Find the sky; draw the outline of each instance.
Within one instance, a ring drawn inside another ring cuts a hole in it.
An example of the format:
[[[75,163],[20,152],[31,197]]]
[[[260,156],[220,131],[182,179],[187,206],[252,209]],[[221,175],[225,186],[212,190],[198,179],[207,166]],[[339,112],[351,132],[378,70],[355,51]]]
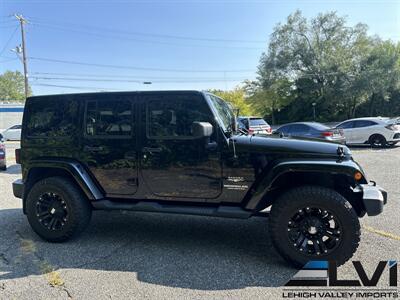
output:
[[[255,79],[257,68],[261,54],[267,50],[269,37],[277,23],[284,23],[288,15],[300,8],[304,16],[311,18],[322,12],[335,11],[341,16],[346,16],[350,27],[360,22],[368,24],[370,35],[376,34],[385,39],[400,41],[400,1],[376,0],[322,1],[300,0],[296,1],[250,0],[246,1],[232,0],[141,1],[101,0],[0,0],[0,74],[7,70],[23,70],[21,62],[11,50],[21,43],[21,35],[17,20],[12,15],[16,13],[21,14],[29,21],[26,25],[26,48],[28,59],[29,82],[35,95],[59,93],[112,90],[231,89],[247,79]]]

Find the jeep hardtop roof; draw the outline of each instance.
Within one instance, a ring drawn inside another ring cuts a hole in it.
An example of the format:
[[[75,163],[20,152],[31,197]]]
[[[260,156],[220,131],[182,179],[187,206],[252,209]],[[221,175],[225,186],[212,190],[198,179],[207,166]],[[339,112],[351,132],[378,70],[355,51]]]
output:
[[[26,99],[36,99],[52,97],[58,97],[79,96],[100,95],[115,95],[136,94],[186,94],[190,93],[205,94],[209,94],[209,93],[205,91],[195,90],[156,90],[152,91],[127,91],[105,92],[99,92],[77,93],[56,94],[42,95],[38,95],[29,97]]]

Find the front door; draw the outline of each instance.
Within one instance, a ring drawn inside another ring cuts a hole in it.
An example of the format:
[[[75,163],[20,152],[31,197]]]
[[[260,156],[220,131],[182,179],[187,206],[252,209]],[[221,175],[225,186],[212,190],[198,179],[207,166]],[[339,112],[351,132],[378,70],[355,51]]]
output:
[[[197,93],[170,93],[166,94],[142,95],[141,121],[143,125],[141,142],[143,142],[141,152],[141,174],[149,193],[155,196],[173,200],[192,201],[197,201],[201,202],[207,199],[218,197],[222,190],[222,172],[218,140],[218,134],[213,116],[203,96]],[[192,135],[192,122],[210,122],[214,128],[212,136],[207,138],[197,138]]]
[[[138,184],[137,175],[138,170],[137,165],[135,106],[133,101],[135,96],[123,95],[99,95],[88,96],[85,102],[84,135],[81,156],[86,165],[104,190],[107,197],[128,197],[136,192]]]

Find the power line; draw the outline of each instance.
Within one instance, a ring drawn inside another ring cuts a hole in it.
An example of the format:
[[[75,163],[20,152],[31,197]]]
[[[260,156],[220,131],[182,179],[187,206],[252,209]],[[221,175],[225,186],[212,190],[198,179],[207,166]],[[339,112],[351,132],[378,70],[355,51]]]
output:
[[[2,50],[0,52],[0,56],[2,55],[8,46],[14,36],[18,29],[18,26],[16,26],[14,31],[12,32],[11,36],[10,36]]]
[[[258,51],[265,49],[263,48],[257,47],[235,46],[229,46],[207,45],[191,44],[175,43],[166,41],[152,40],[146,40],[128,37],[117,36],[113,36],[106,33],[97,33],[91,32],[70,28],[60,28],[53,26],[43,25],[36,23],[35,26],[36,26],[53,30],[58,30],[78,33],[79,34],[84,34],[93,36],[101,38],[109,38],[113,39],[126,41],[143,43],[152,44],[156,44],[172,46],[189,47],[194,47],[198,48],[199,47],[208,48],[231,49],[257,50]]]
[[[208,80],[212,81],[217,80],[224,80],[226,79],[231,80],[235,80],[240,81],[248,78],[232,78],[210,77],[177,77],[165,76],[161,77],[157,76],[137,76],[131,75],[99,74],[76,73],[70,73],[38,72],[33,72],[30,74],[42,76],[44,75],[47,76],[49,75],[54,76],[65,76],[72,77],[76,76],[78,77],[101,78],[122,78],[143,79],[144,77],[148,80],[159,80],[157,79],[166,80],[180,80],[184,79],[197,80]]]
[[[84,27],[93,30],[97,30],[102,32],[106,31],[111,32],[122,34],[134,35],[148,37],[165,38],[169,39],[182,40],[202,41],[213,42],[221,42],[244,43],[263,43],[267,42],[263,40],[252,40],[230,39],[215,38],[203,37],[193,37],[187,36],[166,34],[150,33],[139,32],[133,31],[119,30],[102,27],[91,26],[82,24],[77,24],[66,22],[62,22],[50,20],[45,20],[35,17],[31,17],[32,20],[37,20],[36,23],[49,24],[53,25],[61,24],[57,26],[67,26],[68,29],[72,26],[77,26],[80,28]]]
[[[106,68],[122,69],[126,69],[146,71],[167,72],[188,73],[225,73],[223,72],[230,73],[237,73],[254,72],[254,70],[245,70],[247,69],[239,70],[199,70],[177,69],[170,69],[152,68],[146,67],[126,66],[116,65],[102,64],[92,63],[73,61],[45,58],[35,57],[28,57],[33,60],[52,62],[57,63],[80,65],[99,67]]]
[[[1,63],[3,63],[11,61],[18,60],[18,58],[11,58],[1,61],[0,62]]]
[[[114,82],[141,83],[149,81],[150,81],[154,83],[183,83],[212,82],[236,82],[246,80],[244,79],[232,79],[228,78],[220,79],[199,79],[195,80],[191,79],[169,80],[147,80],[139,81],[141,80],[118,79],[106,79],[108,78],[103,79],[95,78],[96,79],[90,78],[84,78],[52,77],[34,76],[30,76],[30,79],[47,80],[51,80],[74,81],[80,81],[103,82]]]
[[[98,87],[77,86],[61,85],[45,84],[39,83],[32,83],[32,85],[39,86],[52,87],[63,88],[74,89],[78,89],[83,90],[81,89],[89,90],[107,91],[106,90],[118,91],[118,89],[112,89],[106,88],[106,89]]]

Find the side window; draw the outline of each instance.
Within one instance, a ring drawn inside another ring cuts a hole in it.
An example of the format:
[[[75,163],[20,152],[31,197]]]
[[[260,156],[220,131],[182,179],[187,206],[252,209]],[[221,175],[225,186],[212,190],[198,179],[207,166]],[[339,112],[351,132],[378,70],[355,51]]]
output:
[[[350,122],[345,122],[341,124],[338,126],[337,127],[337,128],[344,129],[348,129],[353,128],[354,122],[352,121],[348,121]]]
[[[366,127],[376,125],[376,123],[372,121],[366,120],[358,120],[360,121],[355,121],[355,123],[354,127],[357,128]]]
[[[105,137],[114,137],[127,138],[132,136],[134,120],[133,121],[134,114],[132,110],[132,103],[129,99],[111,99],[90,100],[86,102],[85,132],[86,136]]]
[[[305,125],[301,124],[294,124],[296,125],[292,125],[290,134],[291,133],[293,135],[300,135],[305,134],[309,132],[309,127]]]
[[[186,96],[178,95],[177,96],[169,95],[168,96],[152,97],[147,101],[147,138],[161,139],[192,138],[192,126],[193,122],[210,122],[211,113],[208,108],[206,103],[202,97],[198,96],[184,95]]]
[[[47,137],[51,138],[55,137],[70,136],[73,134],[76,129],[78,110],[79,105],[77,101],[71,98],[65,98],[47,97],[44,99],[38,99],[28,102],[27,113],[28,116],[26,124],[26,135],[29,137],[36,137],[40,138]]]
[[[17,129],[21,129],[21,125],[13,125],[15,126],[10,127],[10,129],[17,130]]]
[[[283,126],[278,129],[277,132],[278,132],[285,135],[289,134],[291,126],[292,125],[286,125],[288,126]]]

